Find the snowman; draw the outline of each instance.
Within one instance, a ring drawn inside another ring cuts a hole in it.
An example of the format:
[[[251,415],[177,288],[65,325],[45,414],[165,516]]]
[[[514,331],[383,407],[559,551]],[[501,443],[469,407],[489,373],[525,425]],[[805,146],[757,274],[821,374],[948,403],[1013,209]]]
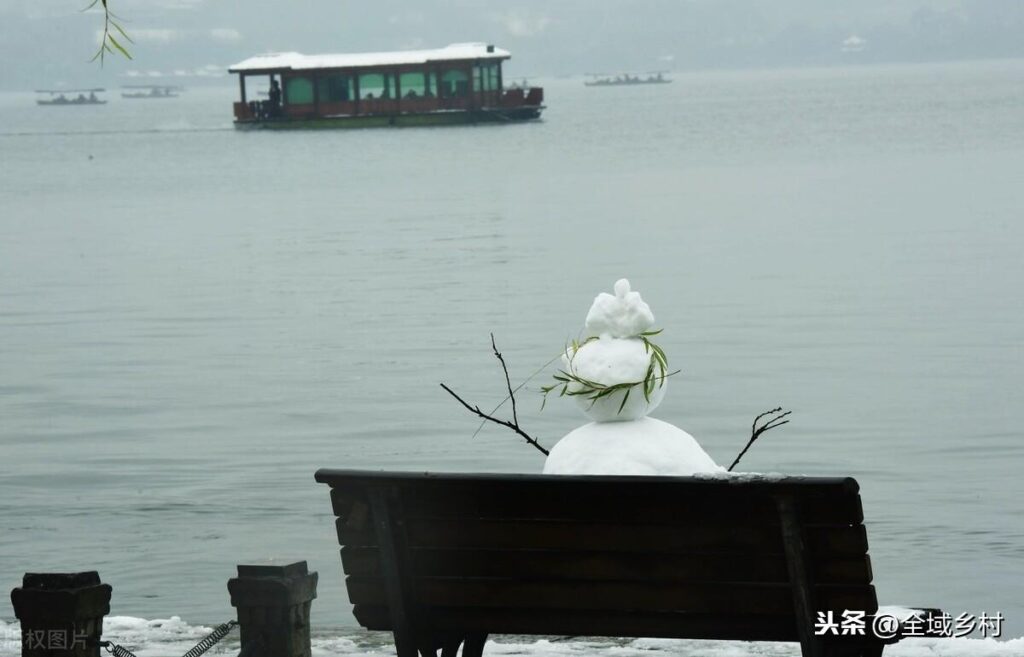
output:
[[[562,368],[555,376],[556,383],[543,389],[545,395],[555,392],[572,398],[592,421],[570,432],[551,449],[543,470],[544,474],[607,475],[673,475],[720,474],[726,470],[715,463],[690,434],[675,426],[647,416],[660,404],[667,390],[669,375],[665,353],[650,339],[661,331],[654,331],[654,315],[638,293],[631,290],[628,280],[622,279],[614,284],[614,294],[600,293],[587,314],[583,339],[568,346],[562,357]]]

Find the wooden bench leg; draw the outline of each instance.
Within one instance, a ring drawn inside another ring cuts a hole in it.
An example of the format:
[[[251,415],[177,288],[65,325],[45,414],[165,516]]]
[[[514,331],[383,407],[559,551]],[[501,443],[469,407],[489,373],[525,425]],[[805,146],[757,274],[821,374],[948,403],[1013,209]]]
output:
[[[881,642],[876,642],[860,644],[840,643],[826,643],[824,646],[824,655],[827,657],[881,657],[884,646]]]
[[[440,647],[441,653],[441,657],[457,657],[459,647],[462,643],[462,639],[461,635],[446,634],[442,638]]]
[[[441,657],[457,657],[458,649],[461,644],[461,639],[452,640],[446,641],[442,648]]]
[[[825,657],[829,654],[822,638],[814,634],[814,615],[817,608],[812,584],[805,556],[804,538],[796,504],[791,496],[781,496],[776,499],[780,517],[782,538],[793,601],[797,633],[800,641],[802,657]]]
[[[863,657],[882,657],[884,648],[884,644],[880,642],[867,644],[862,653]]]
[[[484,647],[487,637],[487,633],[473,633],[466,636],[463,646],[463,653],[462,657],[482,657]]]
[[[419,652],[416,645],[415,637],[407,633],[397,632],[393,632],[395,646],[397,657],[419,657]]]

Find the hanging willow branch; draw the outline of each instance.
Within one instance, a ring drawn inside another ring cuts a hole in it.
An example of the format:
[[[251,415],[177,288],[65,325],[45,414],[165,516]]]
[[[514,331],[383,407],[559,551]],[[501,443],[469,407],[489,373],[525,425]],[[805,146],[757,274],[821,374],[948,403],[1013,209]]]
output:
[[[516,401],[505,361],[502,355],[498,350],[492,332],[491,339],[493,353],[500,363],[504,373],[509,398],[512,405],[512,421],[503,420],[483,412],[479,407],[468,403],[444,383],[440,383],[441,387],[449,394],[462,404],[466,409],[485,420],[507,427],[525,439],[528,443],[547,456],[550,452],[540,445],[538,441],[528,434],[520,427],[518,422]]]
[[[107,53],[113,54],[117,52],[129,60],[133,59],[129,52],[119,39],[123,39],[128,43],[134,43],[119,23],[120,18],[109,9],[107,0],[94,0],[81,11],[85,12],[101,4],[104,14],[104,25],[99,47],[96,53],[90,61],[100,60],[101,65],[103,64]]]
[[[778,407],[765,412],[757,416],[754,420],[751,431],[752,435],[747,444],[735,459],[728,469],[730,473],[753,444],[762,434],[769,430],[788,423],[788,419],[783,419],[790,415],[791,411],[783,411],[782,407]],[[757,423],[766,417],[770,418],[759,427]]]

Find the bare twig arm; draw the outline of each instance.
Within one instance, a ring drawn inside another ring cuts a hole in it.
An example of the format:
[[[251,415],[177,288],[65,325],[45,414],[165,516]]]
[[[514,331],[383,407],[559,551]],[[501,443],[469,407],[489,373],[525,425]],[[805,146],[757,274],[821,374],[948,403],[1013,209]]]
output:
[[[468,403],[446,385],[442,383],[439,385],[449,394],[462,404],[467,410],[484,419],[506,427],[511,429],[525,439],[530,444],[546,456],[550,453],[542,446],[532,437],[521,429],[518,424],[502,420],[482,412],[478,406],[473,406]]]
[[[754,419],[751,430],[751,437],[743,449],[738,455],[728,469],[731,472],[757,439],[764,433],[769,430],[785,424],[789,423],[789,419],[783,419],[790,415],[792,411],[784,411],[780,406],[760,414]],[[769,418],[764,424],[759,427],[758,422],[767,416],[775,416]]]
[[[512,394],[519,391],[522,388],[530,381],[543,371],[555,361],[562,357],[563,353],[559,353],[539,368],[532,373],[523,381],[518,385],[500,402],[490,411],[491,415],[495,413],[508,401],[512,398]],[[475,438],[486,423],[487,419],[482,419],[472,437]]]
[[[518,428],[518,423],[516,401],[511,384],[507,366],[502,355],[497,349],[493,332],[490,335],[491,339],[492,349],[495,356],[499,361],[503,370],[512,407],[513,422]]]

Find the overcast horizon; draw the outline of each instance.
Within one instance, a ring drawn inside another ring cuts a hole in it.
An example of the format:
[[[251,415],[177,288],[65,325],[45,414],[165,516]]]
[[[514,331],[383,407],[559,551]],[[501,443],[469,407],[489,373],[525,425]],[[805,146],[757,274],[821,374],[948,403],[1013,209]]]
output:
[[[384,0],[371,4],[325,0],[286,3],[263,0],[109,0],[131,38],[133,61],[111,55],[103,67],[88,62],[96,48],[103,15],[96,10],[82,12],[87,0],[5,0],[0,7],[0,54],[5,62],[0,89],[27,90],[43,86],[114,85],[146,80],[191,84],[223,75],[227,66],[255,54],[274,51],[351,52],[436,47],[459,41],[485,41],[513,51],[509,76],[551,76],[628,71],[821,66],[1024,57],[1024,3],[1019,0],[865,0],[845,2],[814,0],[651,0],[595,2],[591,0],[488,2],[480,0],[425,0],[415,3]]]

